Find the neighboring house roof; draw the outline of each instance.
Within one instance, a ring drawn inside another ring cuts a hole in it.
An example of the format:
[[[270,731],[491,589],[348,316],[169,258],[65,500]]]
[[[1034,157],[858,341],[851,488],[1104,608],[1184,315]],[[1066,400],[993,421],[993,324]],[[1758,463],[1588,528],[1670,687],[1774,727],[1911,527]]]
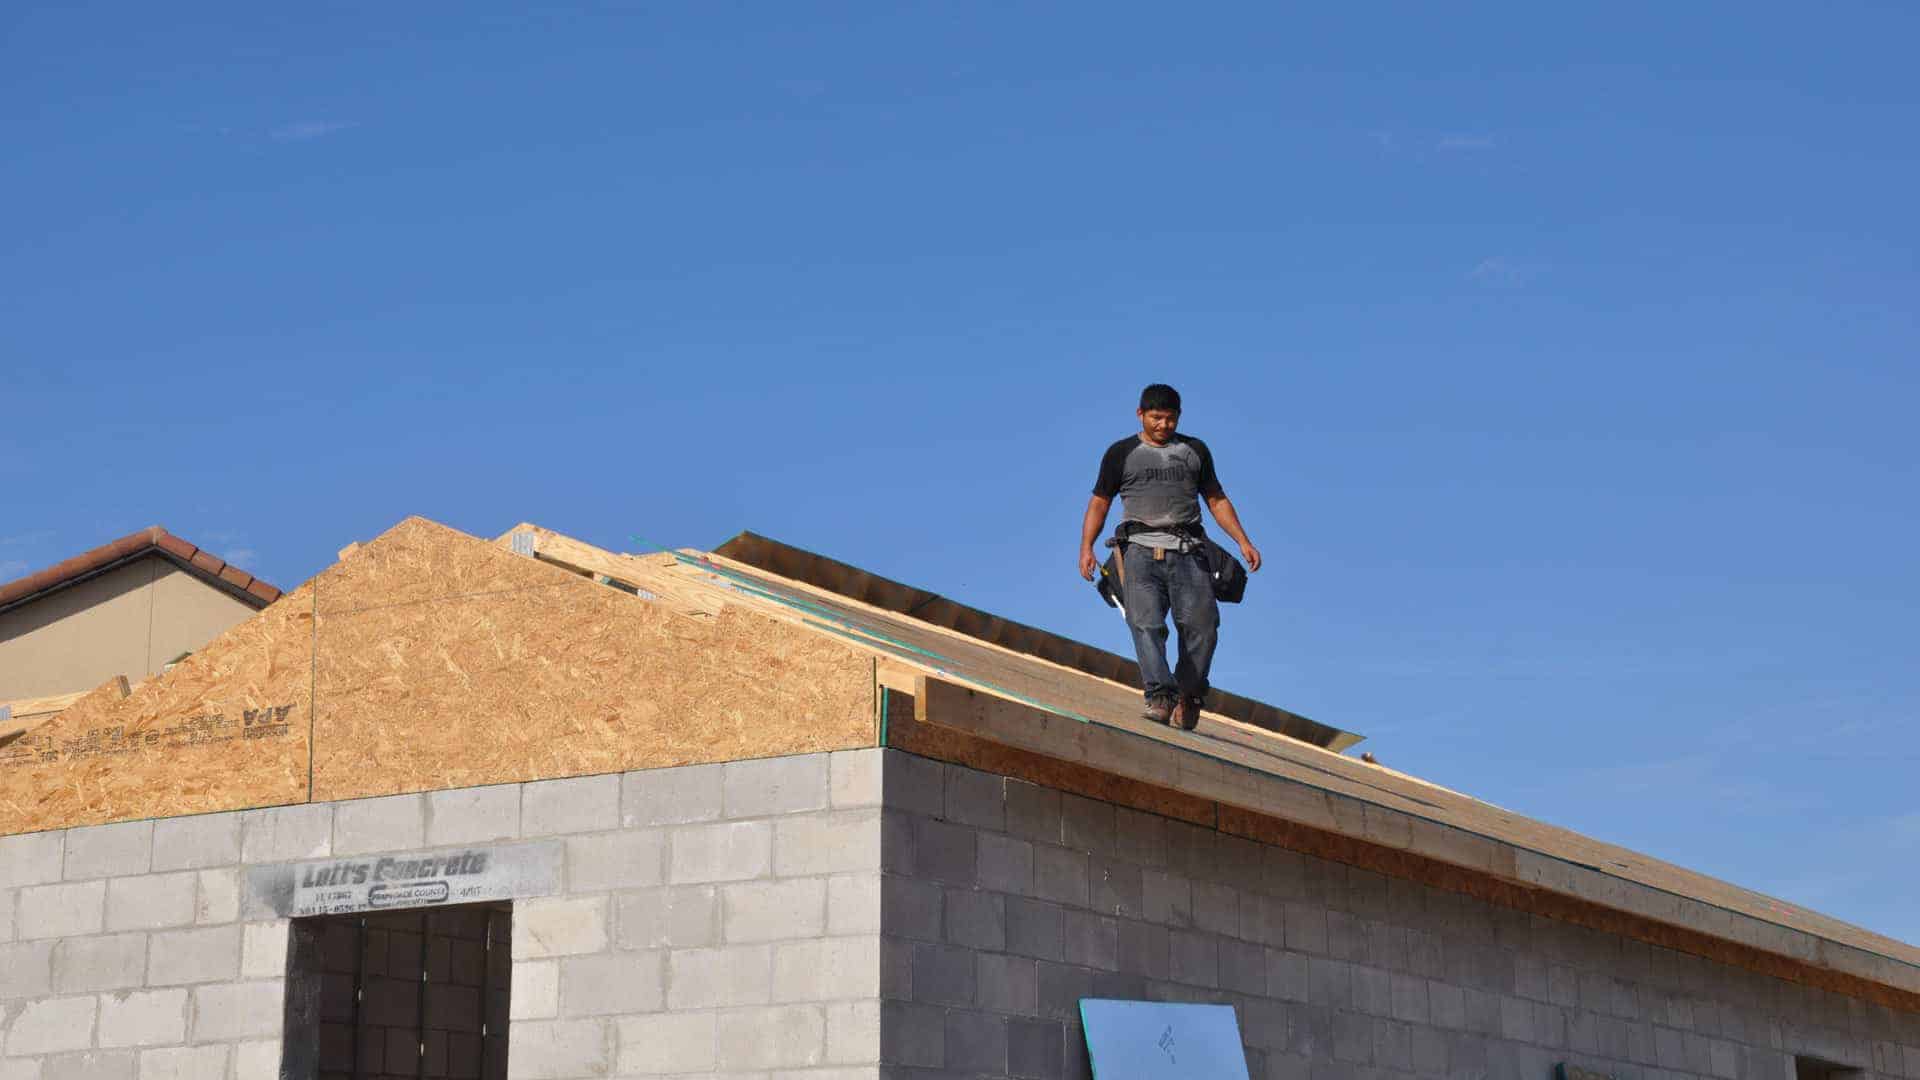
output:
[[[23,577],[0,584],[0,612],[148,555],[161,555],[190,573],[258,608],[277,600],[283,591],[157,525],[120,538]]]

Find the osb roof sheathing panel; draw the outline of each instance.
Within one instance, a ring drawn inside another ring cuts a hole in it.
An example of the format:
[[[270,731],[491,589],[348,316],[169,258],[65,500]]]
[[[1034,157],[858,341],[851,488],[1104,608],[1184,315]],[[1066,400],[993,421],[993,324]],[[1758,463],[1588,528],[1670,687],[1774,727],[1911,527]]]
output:
[[[126,697],[98,691],[0,749],[0,834],[133,819],[586,774],[873,745],[873,660],[861,650],[743,610],[692,620],[426,520],[405,521]]]

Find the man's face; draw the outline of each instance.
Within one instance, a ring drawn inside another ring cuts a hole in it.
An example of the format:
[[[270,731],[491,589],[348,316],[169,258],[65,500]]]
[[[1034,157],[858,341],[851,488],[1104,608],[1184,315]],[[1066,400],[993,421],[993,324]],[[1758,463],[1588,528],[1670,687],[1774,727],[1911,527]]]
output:
[[[1142,425],[1143,437],[1153,445],[1165,445],[1175,433],[1180,413],[1176,410],[1153,409],[1136,411]]]

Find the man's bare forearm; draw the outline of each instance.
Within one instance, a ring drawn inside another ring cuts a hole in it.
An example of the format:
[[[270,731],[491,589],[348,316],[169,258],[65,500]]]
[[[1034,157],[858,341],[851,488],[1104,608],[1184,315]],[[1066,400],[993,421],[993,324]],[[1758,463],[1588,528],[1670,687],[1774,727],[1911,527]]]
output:
[[[1111,499],[1095,495],[1090,498],[1083,521],[1081,544],[1082,550],[1091,550],[1103,529],[1111,504]]]
[[[1208,500],[1208,506],[1216,521],[1238,545],[1250,546],[1251,542],[1240,522],[1236,510],[1227,496],[1220,495]]]

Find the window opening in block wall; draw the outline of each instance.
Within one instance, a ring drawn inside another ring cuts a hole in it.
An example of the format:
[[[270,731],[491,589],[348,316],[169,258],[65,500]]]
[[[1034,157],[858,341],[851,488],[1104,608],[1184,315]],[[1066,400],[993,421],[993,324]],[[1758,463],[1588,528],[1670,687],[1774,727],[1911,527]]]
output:
[[[511,903],[498,903],[321,916],[293,920],[290,937],[283,1075],[288,1080],[506,1080],[511,966]]]
[[[1850,1066],[1806,1055],[1795,1055],[1795,1080],[1856,1080],[1861,1070]]]

